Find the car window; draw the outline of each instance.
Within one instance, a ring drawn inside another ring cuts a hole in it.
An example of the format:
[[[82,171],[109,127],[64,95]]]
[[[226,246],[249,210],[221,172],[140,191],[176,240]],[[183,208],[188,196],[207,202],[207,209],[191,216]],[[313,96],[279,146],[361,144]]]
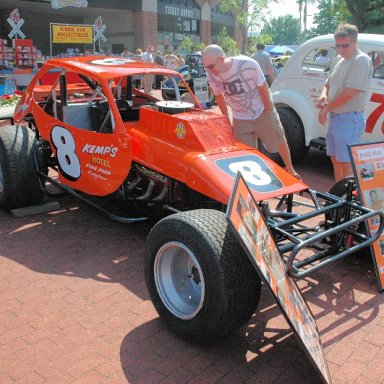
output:
[[[311,50],[304,59],[302,63],[302,69],[307,69],[323,72],[328,71],[331,63],[336,54],[335,48],[331,47],[322,47]]]
[[[384,79],[384,51],[372,51],[368,54],[372,61],[373,69],[373,78],[380,79]]]

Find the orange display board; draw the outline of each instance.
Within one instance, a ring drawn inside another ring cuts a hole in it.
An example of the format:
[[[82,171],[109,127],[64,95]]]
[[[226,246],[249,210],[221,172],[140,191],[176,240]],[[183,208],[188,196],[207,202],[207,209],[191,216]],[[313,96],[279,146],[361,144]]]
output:
[[[363,205],[371,209],[384,212],[384,142],[375,142],[348,146],[349,149],[356,181],[359,192],[360,200]],[[380,293],[384,290],[384,233],[371,246],[378,284]],[[372,235],[378,230],[380,222],[374,218],[369,221],[368,228]]]
[[[52,32],[52,43],[60,43],[83,44],[92,44],[94,36],[94,25],[86,25],[64,24],[51,24]]]
[[[244,179],[239,171],[227,211],[227,219],[234,229],[250,260],[281,308],[285,316],[324,382],[329,384],[331,381],[315,320],[309,308],[295,282],[286,272],[286,266],[265,220],[253,196]]]

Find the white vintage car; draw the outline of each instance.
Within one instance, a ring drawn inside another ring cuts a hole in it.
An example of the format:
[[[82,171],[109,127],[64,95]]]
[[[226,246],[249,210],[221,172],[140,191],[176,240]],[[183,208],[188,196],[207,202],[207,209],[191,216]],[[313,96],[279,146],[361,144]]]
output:
[[[325,135],[326,127],[321,125],[317,120],[318,110],[315,105],[328,74],[332,59],[336,56],[334,36],[330,34],[313,38],[302,44],[287,62],[271,86],[273,100],[278,110],[286,132],[287,138],[294,160],[302,159],[310,146],[325,148]],[[371,57],[374,69],[369,93],[366,114],[367,122],[366,131],[363,137],[364,142],[384,140],[384,124],[383,120],[384,106],[384,35],[372,34],[359,34],[358,41],[358,48],[365,52]]]

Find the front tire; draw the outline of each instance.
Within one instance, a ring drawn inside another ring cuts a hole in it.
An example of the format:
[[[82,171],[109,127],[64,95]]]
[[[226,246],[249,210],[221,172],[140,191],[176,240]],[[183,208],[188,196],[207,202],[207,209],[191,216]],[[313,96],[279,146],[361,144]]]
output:
[[[261,280],[242,248],[235,234],[227,224],[224,213],[214,210],[201,209],[174,214],[158,222],[151,231],[147,240],[148,253],[144,264],[146,284],[152,301],[157,311],[169,330],[184,340],[202,343],[214,341],[223,337],[245,324],[255,311],[260,298]]]
[[[8,209],[18,208],[39,203],[42,199],[43,193],[39,185],[33,158],[33,152],[37,142],[36,134],[32,130],[22,126],[6,126],[0,128],[0,207]]]

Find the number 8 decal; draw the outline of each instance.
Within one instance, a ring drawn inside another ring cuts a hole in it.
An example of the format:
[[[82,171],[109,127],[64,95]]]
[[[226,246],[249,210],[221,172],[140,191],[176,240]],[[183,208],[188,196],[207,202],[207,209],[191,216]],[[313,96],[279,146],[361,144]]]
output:
[[[81,173],[80,166],[80,162],[75,152],[76,146],[74,139],[72,135],[68,130],[64,128],[59,126],[55,126],[51,131],[51,135],[52,141],[57,151],[56,156],[57,156],[59,168],[64,177],[72,181],[76,180],[80,177]]]

